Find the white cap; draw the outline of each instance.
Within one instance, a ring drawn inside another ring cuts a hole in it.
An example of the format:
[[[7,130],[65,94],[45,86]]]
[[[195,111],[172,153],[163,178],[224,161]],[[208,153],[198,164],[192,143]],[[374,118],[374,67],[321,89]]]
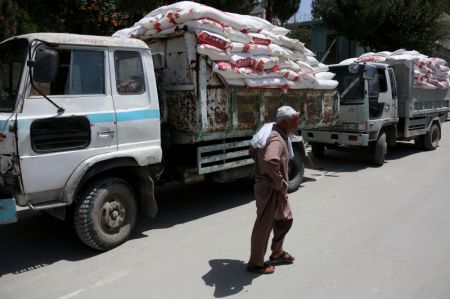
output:
[[[276,116],[276,120],[279,121],[286,118],[290,117],[292,115],[297,114],[299,113],[292,108],[293,107],[287,106],[280,106],[282,107],[278,108]]]

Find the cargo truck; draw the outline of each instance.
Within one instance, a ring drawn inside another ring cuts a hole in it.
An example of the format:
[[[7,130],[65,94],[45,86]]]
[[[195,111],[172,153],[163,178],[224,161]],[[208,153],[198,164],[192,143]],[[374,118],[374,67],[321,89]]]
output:
[[[420,149],[433,150],[437,148],[441,137],[441,124],[446,120],[450,105],[450,95],[449,88],[443,89],[422,89],[413,87],[414,69],[414,62],[410,60],[393,60],[385,63],[361,62],[347,61],[343,63],[330,66],[330,71],[336,74],[335,80],[339,82],[338,88],[340,96],[339,118],[333,126],[329,126],[302,130],[303,138],[311,145],[313,156],[322,157],[327,149],[368,149],[374,164],[380,166],[384,163],[388,146],[394,146],[397,141],[408,141],[413,140]]]
[[[303,112],[306,101],[317,103],[319,120],[323,100],[334,104],[339,100],[335,90],[298,90],[285,93],[278,89],[252,89],[228,85],[216,75],[205,57],[196,52],[195,38],[186,33],[175,33],[170,36],[147,42],[135,39],[51,33],[36,33],[10,38],[0,44],[0,182],[2,197],[0,201],[0,222],[6,223],[16,221],[16,206],[29,207],[35,210],[43,210],[61,219],[73,219],[77,234],[84,243],[95,249],[106,250],[121,244],[129,237],[135,223],[138,209],[151,218],[157,214],[157,204],[154,195],[154,185],[159,182],[176,180],[188,183],[208,179],[218,182],[228,182],[240,178],[251,177],[253,173],[253,162],[248,153],[250,139],[260,125],[274,120],[277,108],[285,104]],[[304,167],[301,154],[304,150],[301,136],[293,136],[295,156],[290,162],[289,190],[296,190],[301,183]],[[305,126],[316,125],[303,120]]]

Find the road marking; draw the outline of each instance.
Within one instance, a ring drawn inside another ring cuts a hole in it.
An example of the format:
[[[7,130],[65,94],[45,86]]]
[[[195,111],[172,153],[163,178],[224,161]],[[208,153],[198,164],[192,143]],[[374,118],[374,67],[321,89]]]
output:
[[[66,299],[71,298],[79,294],[85,290],[83,289],[79,289],[81,290],[78,290],[63,296],[58,298],[59,299]]]
[[[111,275],[110,276],[95,283],[94,287],[96,287],[104,285],[112,282],[128,275],[128,272],[121,272],[123,273],[118,273]]]

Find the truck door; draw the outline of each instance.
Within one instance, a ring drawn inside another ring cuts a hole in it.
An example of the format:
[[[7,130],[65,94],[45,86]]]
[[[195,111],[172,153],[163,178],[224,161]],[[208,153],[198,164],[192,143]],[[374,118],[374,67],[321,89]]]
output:
[[[50,84],[40,84],[35,82],[36,86],[53,101],[66,110],[62,113],[58,113],[56,108],[40,95],[30,85],[23,107],[23,112],[18,114],[18,146],[24,191],[29,194],[49,190],[54,190],[56,195],[65,184],[72,173],[82,161],[94,156],[115,151],[117,150],[116,119],[111,92],[109,76],[110,72],[106,48],[91,48],[87,49],[58,47],[59,60],[58,73],[55,81]],[[50,193],[46,192],[46,201],[51,200]]]
[[[398,105],[397,86],[396,81],[393,69],[392,68],[388,68],[388,72],[390,81],[390,85],[393,105],[393,112],[392,117],[394,118],[398,118]]]
[[[119,151],[143,151],[147,157],[153,157],[160,156],[160,116],[157,91],[156,86],[151,53],[148,49],[131,49],[129,50],[115,50],[110,53],[110,58],[114,63],[112,90],[113,98],[117,116],[118,144]],[[158,154],[153,153],[157,150]]]

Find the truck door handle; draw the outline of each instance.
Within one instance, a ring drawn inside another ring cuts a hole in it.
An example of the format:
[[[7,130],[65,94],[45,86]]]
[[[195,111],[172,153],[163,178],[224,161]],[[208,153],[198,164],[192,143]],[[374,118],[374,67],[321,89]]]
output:
[[[115,130],[109,129],[100,129],[97,133],[98,136],[102,137],[109,136],[113,137],[115,133]]]

